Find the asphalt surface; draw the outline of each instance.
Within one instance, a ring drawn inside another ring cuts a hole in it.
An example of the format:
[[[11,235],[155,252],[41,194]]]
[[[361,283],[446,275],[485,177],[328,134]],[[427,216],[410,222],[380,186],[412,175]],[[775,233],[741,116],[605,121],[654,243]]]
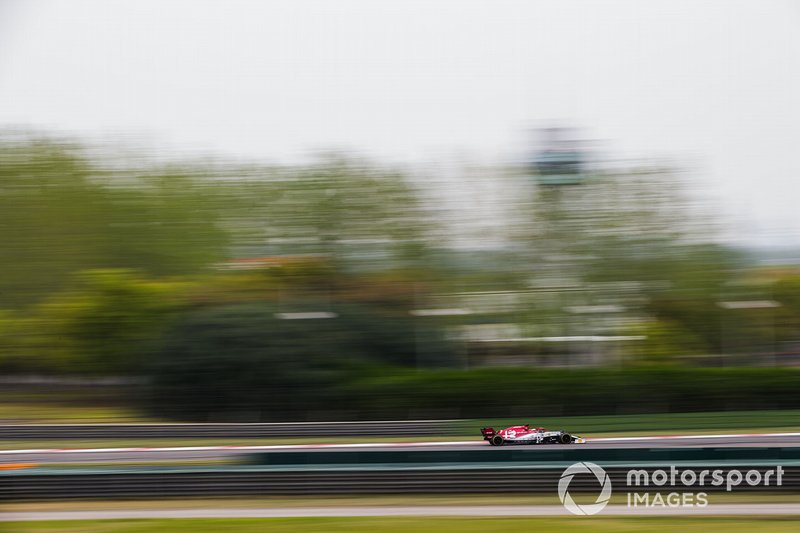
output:
[[[206,518],[276,518],[299,517],[366,517],[389,516],[516,516],[532,517],[541,516],[572,516],[562,505],[551,505],[522,506],[517,505],[498,505],[494,506],[457,506],[319,507],[240,509],[182,509],[74,511],[24,512],[5,512],[0,515],[0,521],[84,520]],[[597,516],[687,516],[732,515],[794,515],[800,517],[800,506],[796,504],[710,504],[706,507],[628,507],[624,505],[609,505]],[[586,525],[591,526],[591,520]]]
[[[143,448],[121,448],[46,450],[0,450],[0,463],[32,463],[36,464],[144,462],[167,461],[200,461],[233,459],[244,454],[263,452],[281,453],[294,451],[381,450],[484,450],[489,454],[496,449],[483,440],[448,442],[394,443],[319,445],[236,446],[232,441],[231,446]],[[739,447],[800,446],[800,433],[784,433],[780,434],[751,434],[648,437],[631,437],[587,439],[587,443],[568,445],[545,445],[557,449],[624,448],[718,447]]]

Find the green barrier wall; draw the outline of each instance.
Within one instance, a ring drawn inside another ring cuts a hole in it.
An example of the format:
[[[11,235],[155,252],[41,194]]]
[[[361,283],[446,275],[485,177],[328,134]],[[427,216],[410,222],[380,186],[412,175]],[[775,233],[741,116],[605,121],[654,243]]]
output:
[[[592,461],[596,462],[656,463],[691,462],[800,460],[800,447],[714,447],[692,448],[613,448],[593,449],[589,448],[551,449],[505,447],[480,450],[407,450],[377,451],[355,450],[327,451],[301,451],[260,453],[249,456],[247,463],[257,465],[301,465],[437,463],[487,463],[520,462],[540,463]]]

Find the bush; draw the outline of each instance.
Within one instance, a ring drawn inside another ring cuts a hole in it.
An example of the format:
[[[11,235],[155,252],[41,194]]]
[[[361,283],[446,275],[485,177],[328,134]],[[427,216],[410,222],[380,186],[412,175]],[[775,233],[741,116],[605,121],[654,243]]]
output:
[[[386,362],[405,363],[414,359],[415,337],[410,321],[379,314],[374,310],[352,306],[334,308],[338,316],[334,319],[283,320],[276,317],[277,308],[271,304],[257,303],[210,307],[189,312],[168,330],[150,368],[152,380],[152,409],[162,416],[195,419],[285,420],[305,417],[309,411],[335,410],[342,399],[340,386],[354,379],[365,368],[376,364],[383,368]],[[434,344],[438,354],[450,353],[446,347]],[[432,360],[444,360],[444,354]],[[310,309],[321,309],[311,304]]]
[[[439,416],[473,418],[488,417],[576,415],[704,411],[744,409],[784,409],[800,407],[800,398],[796,393],[800,384],[800,369],[695,369],[675,367],[648,367],[629,369],[536,369],[530,368],[480,369],[467,372],[449,371],[432,371],[421,373],[405,373],[363,379],[349,387],[350,401],[361,406],[362,416],[369,418],[400,418],[424,416]]]
[[[284,320],[274,318],[274,309],[264,304],[208,308],[192,312],[171,330],[153,370],[153,408],[158,415],[197,420],[271,420],[346,419],[473,418],[776,409],[800,408],[800,369],[642,367],[611,369],[484,368],[471,370],[416,370],[382,363],[365,350],[378,348],[347,320]]]
[[[184,282],[158,281],[147,278],[140,272],[122,269],[105,269],[78,272],[68,290],[55,293],[40,303],[25,310],[0,311],[0,371],[19,374],[30,373],[124,376],[138,376],[145,367],[153,347],[173,316],[183,307],[188,284]]]
[[[290,418],[324,399],[324,394],[339,375],[335,367],[341,366],[342,354],[336,353],[337,339],[327,320],[279,320],[274,317],[274,309],[261,303],[204,309],[187,314],[168,332],[151,368],[153,381],[152,408],[161,415],[170,415],[183,418],[244,418],[249,419]]]

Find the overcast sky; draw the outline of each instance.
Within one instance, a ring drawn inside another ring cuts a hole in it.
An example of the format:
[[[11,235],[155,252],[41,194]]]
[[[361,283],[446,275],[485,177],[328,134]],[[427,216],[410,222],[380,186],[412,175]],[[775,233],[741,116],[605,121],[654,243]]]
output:
[[[664,156],[691,163],[691,175],[704,184],[727,214],[737,213],[736,233],[747,242],[800,244],[800,2],[788,0],[648,1],[288,0],[284,1],[114,0],[0,0],[0,125],[78,133],[94,139],[120,135],[179,152],[211,152],[227,156],[293,161],[316,149],[339,148],[400,162],[445,161],[466,156],[484,163],[506,162],[520,156],[532,125],[560,121],[582,128],[616,156]]]

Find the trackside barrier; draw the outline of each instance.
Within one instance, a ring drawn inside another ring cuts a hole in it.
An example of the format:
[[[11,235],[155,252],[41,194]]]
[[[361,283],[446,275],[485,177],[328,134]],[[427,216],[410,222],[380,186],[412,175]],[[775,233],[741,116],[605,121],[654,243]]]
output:
[[[563,467],[527,468],[495,468],[467,469],[455,466],[443,469],[421,468],[365,468],[354,470],[341,470],[318,468],[301,468],[289,470],[232,468],[227,470],[195,468],[169,472],[142,469],[136,472],[109,473],[87,472],[68,474],[36,474],[34,470],[0,473],[0,501],[21,501],[83,499],[193,497],[317,494],[323,495],[340,494],[523,493],[557,494],[558,481],[563,473]],[[785,467],[782,486],[778,487],[748,487],[741,490],[797,491],[800,487],[800,467]],[[617,466],[605,468],[614,487],[624,487],[629,467]],[[576,476],[570,485],[570,491],[597,491],[597,480]],[[735,468],[764,472],[767,468],[762,465],[749,466],[745,463]],[[652,486],[636,488],[638,492],[658,491],[661,487]],[[704,492],[724,491],[724,487],[705,487]],[[654,466],[643,469],[652,473]]]
[[[320,450],[286,451],[251,454],[246,462],[256,465],[349,465],[429,463],[488,463],[521,462],[537,464],[589,461],[601,464],[608,462],[621,462],[633,464],[692,462],[734,462],[793,461],[800,460],[800,447],[728,447],[674,448],[573,448],[565,449],[521,446],[497,448],[486,446],[485,448],[469,450],[442,450],[420,449],[394,450],[342,450],[338,451]]]

